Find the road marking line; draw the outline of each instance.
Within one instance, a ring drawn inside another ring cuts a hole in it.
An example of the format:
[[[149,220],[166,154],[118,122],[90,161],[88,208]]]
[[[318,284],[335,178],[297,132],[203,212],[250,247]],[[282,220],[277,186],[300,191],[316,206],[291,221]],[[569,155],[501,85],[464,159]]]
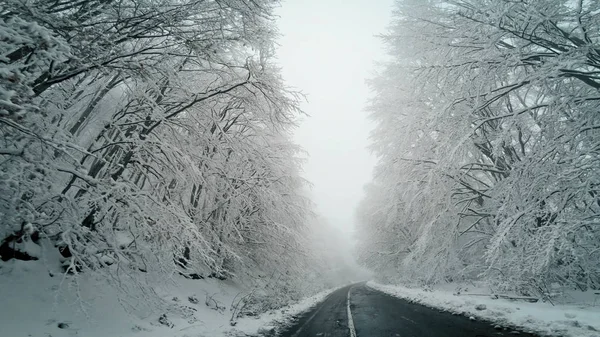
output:
[[[351,312],[350,303],[350,294],[351,288],[348,289],[347,302],[347,307],[348,321],[348,325],[350,332],[350,337],[355,337],[357,336],[356,333],[352,316]]]

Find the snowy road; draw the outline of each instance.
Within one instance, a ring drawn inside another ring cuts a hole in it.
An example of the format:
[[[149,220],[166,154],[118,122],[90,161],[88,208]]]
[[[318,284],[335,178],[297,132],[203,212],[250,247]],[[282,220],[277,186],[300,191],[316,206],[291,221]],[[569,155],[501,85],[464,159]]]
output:
[[[280,337],[348,337],[474,337],[519,336],[533,337],[533,335],[508,329],[496,329],[488,323],[479,321],[472,321],[465,317],[443,312],[396,298],[367,287],[363,284],[357,284],[340,289],[331,294],[320,304],[299,318],[295,324],[282,333]]]

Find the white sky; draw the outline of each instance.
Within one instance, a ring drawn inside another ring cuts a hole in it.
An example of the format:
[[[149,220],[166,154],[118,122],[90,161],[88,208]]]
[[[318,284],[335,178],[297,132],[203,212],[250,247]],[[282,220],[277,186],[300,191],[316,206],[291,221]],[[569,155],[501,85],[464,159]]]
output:
[[[310,155],[304,167],[305,177],[313,183],[312,198],[318,208],[318,212],[333,225],[349,232],[353,226],[355,209],[363,194],[363,187],[370,179],[375,160],[366,149],[370,128],[364,108],[370,94],[364,80],[372,74],[374,62],[384,56],[383,47],[375,35],[384,32],[390,20],[393,0],[284,0],[279,12],[279,30],[282,35],[278,55],[284,77],[288,84],[308,95],[308,103],[303,105],[303,110],[310,115],[296,132],[296,140]]]

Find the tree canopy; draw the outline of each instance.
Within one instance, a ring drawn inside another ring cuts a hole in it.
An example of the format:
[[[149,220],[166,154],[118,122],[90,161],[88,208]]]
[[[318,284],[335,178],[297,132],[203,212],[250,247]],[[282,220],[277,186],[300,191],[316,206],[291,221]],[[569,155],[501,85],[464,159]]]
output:
[[[398,0],[390,32],[382,36],[391,56],[370,83],[375,93],[369,108],[376,127],[372,135],[372,149],[379,159],[374,176],[358,213],[360,221],[360,259],[388,279],[404,278],[423,283],[432,283],[448,280],[484,279],[499,289],[519,290],[523,293],[543,293],[551,283],[581,289],[598,289],[600,285],[600,194],[600,76],[600,4],[595,1],[548,1]]]

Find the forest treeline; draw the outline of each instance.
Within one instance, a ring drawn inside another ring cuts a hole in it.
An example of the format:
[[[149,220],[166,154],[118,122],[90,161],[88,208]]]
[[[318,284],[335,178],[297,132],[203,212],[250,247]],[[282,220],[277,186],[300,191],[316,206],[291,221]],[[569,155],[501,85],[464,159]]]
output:
[[[311,205],[304,192],[305,183],[300,176],[299,148],[291,141],[291,132],[299,116],[299,94],[286,88],[273,61],[276,32],[273,11],[278,2],[263,0],[77,0],[29,1],[6,0],[0,7],[0,234],[2,259],[37,259],[39,250],[60,252],[66,274],[95,273],[119,284],[136,281],[141,273],[159,280],[177,274],[196,279],[211,277],[256,282],[269,299],[262,309],[280,305],[322,285],[317,253],[310,249]]]
[[[448,281],[486,280],[494,289],[519,291],[524,294],[548,294],[556,287],[584,290],[600,288],[600,2],[588,0],[539,1],[535,0],[397,0],[390,31],[382,37],[388,49],[388,58],[370,83],[375,93],[368,108],[376,125],[370,146],[378,158],[378,163],[359,210],[359,259],[385,280],[429,284]]]

